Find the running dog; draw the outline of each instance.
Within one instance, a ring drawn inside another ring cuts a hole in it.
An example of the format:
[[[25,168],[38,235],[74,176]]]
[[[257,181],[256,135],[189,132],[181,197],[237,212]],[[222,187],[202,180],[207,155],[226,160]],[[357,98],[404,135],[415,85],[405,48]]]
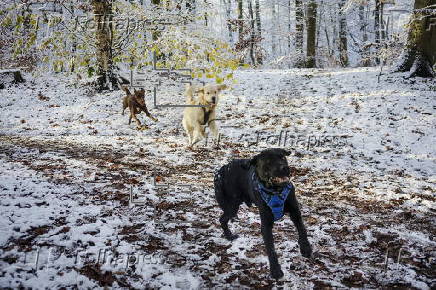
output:
[[[130,111],[129,122],[130,126],[132,118],[136,121],[139,129],[144,128],[136,115],[143,112],[151,119],[156,122],[158,120],[150,114],[146,106],[144,97],[145,95],[145,91],[143,88],[139,90],[135,89],[133,95],[126,87],[122,86],[120,87],[127,93],[123,100],[123,106],[122,115],[124,115],[124,110],[128,107]]]
[[[228,221],[236,216],[240,205],[245,202],[250,207],[253,203],[258,207],[261,221],[261,231],[269,261],[271,275],[275,280],[284,277],[275,251],[272,230],[274,222],[282,218],[284,214],[288,213],[298,232],[299,237],[298,241],[302,256],[309,258],[312,254],[312,249],[307,237],[306,231],[295,194],[295,189],[289,178],[291,172],[286,159],[290,152],[282,149],[267,149],[250,159],[236,159],[220,168],[215,175],[214,182],[216,199],[223,212],[219,220],[226,239],[233,240],[238,237],[229,230]]]
[[[216,109],[218,101],[218,96],[221,91],[227,89],[227,85],[208,85],[201,87],[195,88],[189,84],[186,87],[187,105],[191,105],[185,108],[182,123],[189,139],[189,146],[193,146],[204,138],[206,137],[205,131],[205,127],[208,127],[216,139],[218,136],[218,131],[215,120],[216,120]]]

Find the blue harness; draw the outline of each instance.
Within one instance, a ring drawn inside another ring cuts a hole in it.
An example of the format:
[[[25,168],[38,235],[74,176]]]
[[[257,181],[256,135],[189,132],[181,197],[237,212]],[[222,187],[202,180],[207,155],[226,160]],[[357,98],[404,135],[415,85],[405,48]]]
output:
[[[274,191],[265,187],[258,179],[254,170],[252,176],[255,187],[260,194],[263,200],[268,206],[272,212],[274,217],[274,221],[280,220],[284,214],[284,205],[287,198],[293,187],[292,183],[290,183],[283,188],[281,192]]]

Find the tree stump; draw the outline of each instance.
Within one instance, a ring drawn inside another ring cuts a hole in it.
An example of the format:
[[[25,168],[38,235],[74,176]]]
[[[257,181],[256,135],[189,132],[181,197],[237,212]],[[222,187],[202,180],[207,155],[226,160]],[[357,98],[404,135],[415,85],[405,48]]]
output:
[[[17,83],[21,83],[25,82],[24,78],[22,77],[21,72],[19,68],[14,68],[16,69],[8,69],[0,70],[0,89],[3,89],[7,83],[11,83],[15,84]]]

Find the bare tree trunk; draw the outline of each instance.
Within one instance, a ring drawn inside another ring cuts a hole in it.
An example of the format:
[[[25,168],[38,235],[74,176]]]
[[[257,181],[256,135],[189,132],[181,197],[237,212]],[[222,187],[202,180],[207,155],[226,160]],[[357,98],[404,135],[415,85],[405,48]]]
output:
[[[415,0],[416,9],[426,9],[421,12],[419,11],[416,19],[417,23],[415,27],[416,31],[416,55],[415,60],[411,69],[411,77],[419,76],[420,77],[434,77],[435,75],[433,68],[436,62],[436,24],[434,21],[436,14],[436,7],[429,8],[430,5],[436,5],[436,0]]]
[[[257,33],[260,38],[262,34],[261,27],[260,9],[260,5],[259,0],[255,0],[255,9],[256,19]]]
[[[254,67],[256,65],[256,61],[254,53],[254,48],[255,30],[255,22],[253,10],[252,5],[252,0],[248,0],[248,8],[250,19],[250,40],[251,38],[250,45],[250,55],[251,61]]]
[[[261,27],[260,8],[259,0],[255,0],[255,9],[257,32],[259,39],[261,39],[262,31]],[[257,62],[260,64],[264,63],[263,62],[262,55],[263,54],[259,53],[255,56],[257,57]],[[261,43],[261,41],[259,44],[260,47]]]
[[[95,20],[97,24],[96,35],[96,43],[97,49],[96,54],[97,62],[98,90],[106,90],[116,86],[116,79],[113,74],[112,44],[112,2],[108,0],[93,0],[92,4]]]
[[[363,66],[369,66],[370,64],[369,58],[368,55],[368,48],[367,43],[368,39],[367,28],[367,22],[365,16],[365,9],[364,5],[360,5],[359,8],[359,12],[360,30],[362,35],[363,45],[361,52],[361,58],[362,58],[361,62]]]
[[[291,27],[292,22],[291,17],[291,0],[288,0],[287,3],[287,19],[288,23],[287,32],[287,41],[288,53],[290,53],[291,49],[292,40],[291,39],[291,31],[292,25]]]
[[[381,0],[375,0],[374,20],[374,24],[375,40],[377,52],[377,54],[380,47],[380,18]],[[378,56],[375,58],[377,66],[379,63],[380,65],[380,58]]]
[[[400,62],[396,70],[400,72],[412,71],[411,76],[430,77],[434,77],[434,72],[432,67],[436,61],[436,25],[433,21],[436,10],[433,6],[429,8],[430,5],[436,5],[436,0],[415,0],[414,9],[414,13],[411,19],[406,47],[400,59]]]
[[[316,50],[318,50],[319,44],[320,35],[321,29],[321,20],[324,16],[323,15],[324,10],[323,7],[323,0],[321,0],[320,3],[321,4],[318,4],[317,20],[316,29]]]
[[[223,0],[225,5],[226,13],[227,26],[229,39],[230,43],[232,43],[234,42],[233,35],[232,26],[230,22],[231,18],[231,0]]]
[[[205,26],[207,27],[208,25],[208,17],[207,10],[208,12],[207,8],[204,13]],[[204,0],[204,2],[206,5],[206,7],[209,3],[208,4],[207,0]]]
[[[238,32],[239,42],[242,43],[243,41],[243,0],[238,0]]]
[[[381,29],[381,40],[382,42],[385,41],[387,37],[386,32],[386,27],[384,19],[384,3],[383,0],[380,4],[380,8],[379,19],[380,20],[379,25]]]
[[[153,31],[152,34],[152,40],[154,41],[158,39],[160,35],[160,31]],[[157,6],[160,5],[160,0],[151,0],[151,2],[152,4]]]
[[[380,44],[381,44],[379,48],[379,54],[382,47],[387,48],[387,41],[386,43],[387,35],[387,31],[384,19],[384,1],[382,0],[380,3],[379,19],[380,35],[381,39]],[[383,59],[383,65],[387,64],[386,63],[386,59],[384,57]]]
[[[154,53],[156,57],[155,61],[162,61],[165,65],[166,61],[166,55],[163,53],[159,53],[155,51]],[[161,31],[157,30],[153,30],[151,33],[152,39],[152,41],[156,41],[160,38],[161,34]],[[160,5],[161,9],[164,4],[165,6],[165,2],[162,3],[162,6],[161,4],[161,0],[151,0],[151,3],[157,7],[159,7]]]
[[[338,36],[339,34],[335,19],[339,18],[338,17],[337,9],[331,9],[330,11],[331,19],[330,24],[332,27],[332,50],[335,50],[336,47],[338,47]],[[335,57],[335,61],[337,62],[336,55]],[[334,53],[333,54],[334,56]]]
[[[271,34],[272,49],[272,53],[273,57],[276,57],[277,55],[277,46],[276,29],[277,21],[276,0],[270,0],[272,11],[272,24],[274,28],[272,29]]]
[[[329,59],[333,54],[330,43],[330,39],[328,30],[328,26],[325,19],[324,17],[324,31],[326,39],[327,45]]]
[[[296,31],[295,38],[295,46],[298,57],[299,58],[296,64],[297,67],[301,67],[304,61],[303,58],[303,50],[304,24],[304,20],[303,7],[302,0],[295,0],[295,27]]]
[[[243,0],[237,0],[238,2],[238,42],[241,46],[242,48],[243,44],[243,25],[244,27],[243,18]],[[241,66],[244,62],[245,55],[243,55],[240,60],[240,61]]]
[[[346,17],[344,9],[344,6],[346,2],[346,0],[342,0],[339,4],[339,44],[340,62],[342,67],[344,67],[348,66],[349,60],[348,60],[347,39],[347,33],[348,33]]]
[[[316,59],[315,61],[316,53],[316,27],[317,9],[317,5],[316,0],[310,0],[307,11],[307,54],[306,67],[310,68],[314,68],[316,65]]]

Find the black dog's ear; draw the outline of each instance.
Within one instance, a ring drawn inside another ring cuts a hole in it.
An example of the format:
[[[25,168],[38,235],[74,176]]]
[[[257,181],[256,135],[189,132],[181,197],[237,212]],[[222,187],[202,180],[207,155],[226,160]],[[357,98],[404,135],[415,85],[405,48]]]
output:
[[[283,156],[289,156],[292,152],[287,150],[281,149],[279,149],[281,154],[283,154]]]
[[[245,161],[242,166],[243,168],[248,170],[250,167],[251,166],[255,166],[257,162],[258,157],[257,155],[252,158],[253,159],[247,160]]]

